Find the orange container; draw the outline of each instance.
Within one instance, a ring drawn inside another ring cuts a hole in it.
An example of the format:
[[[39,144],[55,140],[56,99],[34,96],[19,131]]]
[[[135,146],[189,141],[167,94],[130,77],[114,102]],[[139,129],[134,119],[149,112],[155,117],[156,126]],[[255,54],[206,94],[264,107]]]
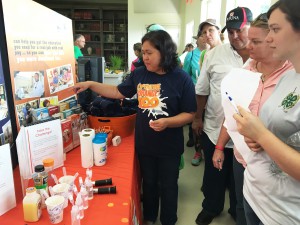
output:
[[[96,129],[100,129],[105,126],[110,126],[111,130],[113,130],[113,135],[116,136],[126,137],[131,135],[134,131],[136,117],[136,113],[131,115],[122,117],[97,117],[89,115],[88,117],[88,121],[91,128]]]

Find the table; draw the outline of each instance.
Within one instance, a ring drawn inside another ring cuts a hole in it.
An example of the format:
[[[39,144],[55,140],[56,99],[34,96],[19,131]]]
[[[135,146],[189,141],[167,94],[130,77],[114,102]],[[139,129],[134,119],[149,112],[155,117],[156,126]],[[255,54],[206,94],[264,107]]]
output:
[[[81,225],[101,224],[106,225],[112,225],[141,224],[140,186],[139,172],[137,160],[134,151],[134,135],[122,139],[121,143],[118,147],[110,146],[108,148],[108,156],[107,163],[101,167],[92,166],[93,174],[92,180],[112,178],[113,183],[117,188],[117,193],[115,194],[94,195],[93,199],[89,201],[89,208],[84,211],[84,217],[81,221]],[[14,174],[17,203],[17,207],[11,210],[2,216],[0,216],[0,225],[22,225],[26,224],[23,219],[22,198],[21,186],[20,181],[19,168],[14,169]],[[68,175],[74,175],[77,171],[81,177],[85,180],[85,169],[81,167],[80,154],[80,147],[78,147],[67,153],[67,159],[64,164]],[[70,202],[68,207],[64,209],[64,220],[59,224],[71,225],[71,214],[70,216],[71,207]],[[43,209],[42,215],[39,221],[35,223],[27,223],[29,224],[37,224],[46,225],[51,224],[46,209]],[[58,168],[54,172],[58,179],[62,174],[62,169]],[[78,177],[76,183],[78,188]]]

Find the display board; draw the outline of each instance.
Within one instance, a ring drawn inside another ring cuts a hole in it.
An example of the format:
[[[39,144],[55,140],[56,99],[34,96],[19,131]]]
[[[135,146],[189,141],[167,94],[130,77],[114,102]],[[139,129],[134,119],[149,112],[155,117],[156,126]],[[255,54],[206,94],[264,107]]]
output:
[[[8,0],[2,1],[8,54],[9,61],[11,82],[17,123],[18,129],[29,121],[26,120],[27,114],[32,109],[38,108],[39,99],[44,97],[57,96],[59,101],[69,97],[74,94],[72,87],[76,81],[75,68],[75,62],[73,46],[73,40],[72,21],[50,9],[35,2],[30,0]]]

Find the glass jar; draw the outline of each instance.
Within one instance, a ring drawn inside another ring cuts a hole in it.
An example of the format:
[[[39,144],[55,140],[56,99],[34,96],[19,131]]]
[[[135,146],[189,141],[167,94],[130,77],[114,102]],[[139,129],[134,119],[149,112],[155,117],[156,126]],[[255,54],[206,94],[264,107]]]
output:
[[[46,189],[44,190],[48,191],[48,174],[45,170],[44,165],[36,165],[35,168],[35,173],[33,174],[33,178],[35,187],[37,190],[42,189]]]

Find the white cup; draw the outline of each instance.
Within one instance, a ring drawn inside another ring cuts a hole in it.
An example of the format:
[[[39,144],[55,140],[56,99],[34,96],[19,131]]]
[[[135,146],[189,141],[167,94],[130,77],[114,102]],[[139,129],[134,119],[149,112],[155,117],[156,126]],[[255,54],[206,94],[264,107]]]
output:
[[[51,223],[54,224],[60,223],[63,219],[63,215],[64,203],[65,200],[63,196],[58,195],[54,195],[46,199],[45,204],[46,202],[47,209]]]
[[[60,184],[65,183],[70,185],[69,190],[70,191],[74,190],[73,189],[74,183],[74,176],[70,175],[68,175],[60,177],[58,181],[59,181]]]
[[[53,186],[52,190],[53,190],[54,195],[58,195],[63,196],[65,200],[64,201],[64,207],[65,209],[68,205],[68,195],[70,187],[70,185],[66,183],[62,183],[58,184],[54,186]]]

